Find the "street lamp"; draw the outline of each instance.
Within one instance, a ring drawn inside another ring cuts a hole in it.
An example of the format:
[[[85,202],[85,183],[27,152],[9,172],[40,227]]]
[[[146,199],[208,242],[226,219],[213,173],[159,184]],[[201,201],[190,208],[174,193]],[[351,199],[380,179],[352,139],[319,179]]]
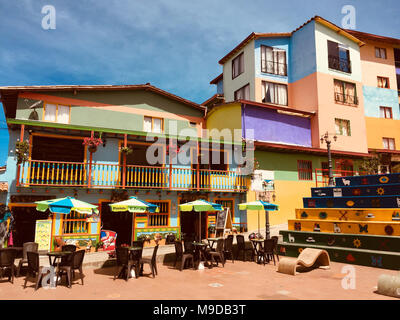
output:
[[[331,146],[331,141],[329,137],[329,133],[327,132],[323,135],[322,135],[320,139],[322,145],[325,142],[327,144],[328,158],[328,171],[329,181],[328,186],[332,187],[334,186],[334,182],[332,168]],[[337,138],[336,134],[335,136],[334,134],[333,139],[336,143]]]

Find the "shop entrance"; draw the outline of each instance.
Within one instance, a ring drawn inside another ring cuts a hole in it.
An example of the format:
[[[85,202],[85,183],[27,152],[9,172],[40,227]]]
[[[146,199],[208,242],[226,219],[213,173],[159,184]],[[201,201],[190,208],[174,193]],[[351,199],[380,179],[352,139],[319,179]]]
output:
[[[132,238],[133,218],[133,214],[129,212],[112,212],[109,206],[109,202],[103,202],[101,206],[101,214],[102,230],[109,230],[117,232],[116,246],[121,246],[119,245],[126,244],[131,245]]]
[[[184,212],[180,212],[181,233],[184,240],[196,240],[199,232],[200,213],[194,211],[188,212]],[[206,239],[207,219],[208,212],[201,212],[201,227],[202,239]]]
[[[35,236],[36,220],[43,220],[48,219],[50,213],[46,212],[41,212],[37,211],[35,207],[10,207],[14,218],[13,231],[12,229],[13,241],[13,245],[18,247],[22,247],[24,242],[34,242]]]

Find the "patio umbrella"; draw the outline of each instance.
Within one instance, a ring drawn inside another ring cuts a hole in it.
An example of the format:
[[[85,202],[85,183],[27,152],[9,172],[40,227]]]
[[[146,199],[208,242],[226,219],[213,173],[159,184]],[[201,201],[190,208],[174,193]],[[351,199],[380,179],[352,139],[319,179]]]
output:
[[[258,210],[258,233],[260,233],[259,216],[259,210],[264,210],[266,215],[266,239],[269,239],[270,232],[269,231],[269,211],[275,211],[279,209],[278,205],[272,204],[261,200],[257,200],[257,201],[239,204],[239,209],[242,210]]]
[[[147,211],[152,213],[157,212],[159,212],[159,208],[157,205],[144,201],[132,196],[127,200],[111,204],[108,205],[111,207],[112,212],[121,212],[128,211],[132,213],[143,213]]]
[[[55,199],[35,202],[36,206],[36,210],[44,212],[48,209],[53,213],[69,214],[71,211],[75,211],[81,214],[86,214],[90,215],[94,213],[98,214],[97,206],[76,199],[71,197],[65,197],[63,198]]]
[[[201,212],[216,211],[222,211],[223,209],[221,204],[212,203],[204,200],[196,200],[194,201],[179,205],[179,209],[182,211],[187,212],[193,211],[198,212],[200,213],[199,220],[199,241],[201,241]]]

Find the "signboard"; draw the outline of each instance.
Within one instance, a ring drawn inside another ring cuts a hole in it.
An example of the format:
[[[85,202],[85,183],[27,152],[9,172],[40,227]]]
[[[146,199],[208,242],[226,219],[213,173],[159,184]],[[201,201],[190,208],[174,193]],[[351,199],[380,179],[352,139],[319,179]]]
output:
[[[51,245],[52,220],[36,220],[35,237],[35,242],[38,243],[38,250],[50,251]]]
[[[224,208],[224,210],[222,211],[217,212],[216,219],[216,230],[224,230],[228,229],[231,230],[232,228],[232,220],[229,208]]]
[[[260,192],[267,191],[273,191],[274,189],[274,171],[266,170],[255,170],[253,174],[253,178],[251,182],[251,190],[254,191]]]
[[[103,247],[104,251],[111,251],[115,250],[116,244],[117,233],[115,231],[107,230],[101,230],[100,237],[101,242],[103,242]]]

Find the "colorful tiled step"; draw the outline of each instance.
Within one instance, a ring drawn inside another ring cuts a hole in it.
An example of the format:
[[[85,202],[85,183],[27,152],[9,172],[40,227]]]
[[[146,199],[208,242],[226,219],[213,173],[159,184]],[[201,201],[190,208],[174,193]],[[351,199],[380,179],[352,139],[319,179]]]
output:
[[[293,231],[283,230],[279,232],[283,237],[283,242],[294,243],[301,245],[319,245],[331,247],[340,247],[352,249],[363,249],[379,251],[383,251],[400,252],[400,237],[392,236],[363,235],[359,234],[343,234],[333,233],[311,232]]]
[[[359,186],[364,185],[389,184],[400,183],[400,173],[396,173],[394,174],[376,175],[354,176],[335,178],[335,186]]]
[[[390,185],[379,185],[357,186],[346,186],[332,187],[312,188],[311,193],[312,197],[335,197],[358,196],[371,196],[394,195],[400,195],[400,184],[394,184]]]
[[[299,231],[316,232],[338,233],[351,234],[368,234],[377,235],[400,236],[400,222],[378,222],[374,221],[368,222],[352,221],[318,220],[305,220],[296,219],[292,220],[288,220],[288,226],[289,230]]]
[[[371,196],[357,197],[315,197],[314,198],[308,197],[303,198],[303,203],[305,208],[400,208],[400,196]]]
[[[309,248],[314,248],[326,250],[330,257],[331,261],[339,262],[348,264],[352,264],[389,269],[398,270],[400,267],[400,253],[388,251],[380,251],[360,249],[351,249],[347,248],[326,246],[320,245],[289,243],[284,242],[284,243],[279,244],[278,249],[282,255],[293,257],[298,257],[301,251],[308,247]]]
[[[345,221],[349,220],[354,221],[389,221],[400,222],[400,209],[378,209],[374,208],[356,209],[343,209],[321,208],[306,208],[302,209],[296,209],[296,219],[309,220],[332,220]]]

